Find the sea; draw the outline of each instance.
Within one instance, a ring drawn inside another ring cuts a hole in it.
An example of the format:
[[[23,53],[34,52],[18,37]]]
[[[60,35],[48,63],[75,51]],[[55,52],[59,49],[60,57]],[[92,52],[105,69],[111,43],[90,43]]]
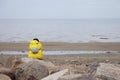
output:
[[[72,43],[85,42],[120,42],[120,19],[0,19],[0,42],[27,42],[31,41],[34,38],[38,38],[40,41],[45,42],[68,42]],[[115,53],[119,53],[115,51],[44,51],[43,53],[47,55],[56,55],[73,54],[102,54],[110,52]],[[0,54],[14,54],[27,55],[28,53],[28,51],[23,52],[21,51],[0,51]]]
[[[74,43],[79,42],[120,42],[120,19],[0,19],[0,42],[28,42],[32,40],[34,38],[38,38],[40,41],[45,42],[70,42]]]

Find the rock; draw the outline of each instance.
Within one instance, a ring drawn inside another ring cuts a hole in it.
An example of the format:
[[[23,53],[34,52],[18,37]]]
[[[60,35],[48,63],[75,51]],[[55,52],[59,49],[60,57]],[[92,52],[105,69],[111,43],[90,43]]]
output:
[[[11,68],[13,63],[12,63],[15,58],[15,56],[9,56],[6,62],[5,67],[10,68]]]
[[[37,62],[47,67],[48,66],[56,67],[55,66],[54,64],[50,62],[46,62],[43,60],[36,59],[30,58],[21,58],[22,63],[23,63],[36,62]]]
[[[82,64],[80,65],[76,65],[75,68],[77,71],[74,72],[84,73],[88,73],[89,68],[86,64]]]
[[[77,79],[78,80],[78,78],[81,78],[82,76],[82,74],[69,74],[71,75],[66,75],[61,77],[60,80],[76,80]]]
[[[99,66],[99,63],[95,62],[91,63],[89,65],[89,72],[88,70],[89,74],[93,74],[94,75],[96,71],[98,66]]]
[[[8,57],[5,67],[6,66],[8,68],[14,68],[21,63],[20,58],[16,56],[12,56]]]
[[[0,67],[3,67],[4,66],[1,62],[0,65]]]
[[[40,80],[57,80],[67,72],[68,72],[68,69],[65,69],[60,71],[50,75]]]
[[[116,64],[104,63],[100,63],[100,65],[97,69],[95,76],[96,80],[120,80],[120,65]]]
[[[35,61],[33,62],[23,63],[17,66],[15,72],[15,79],[18,80],[39,80],[49,75],[48,69],[46,67]]]
[[[13,80],[14,80],[15,76],[13,71],[11,69],[3,67],[0,68],[0,73],[3,74],[7,75],[8,76]]]
[[[58,67],[53,64],[53,63],[42,60],[29,58],[21,58],[22,63],[37,62],[42,65],[46,67],[47,67],[48,71],[49,69],[49,74],[54,73],[58,71]]]
[[[11,68],[14,69],[15,68],[22,63],[20,58],[19,58],[15,56],[13,60],[12,59],[12,63]]]
[[[11,80],[10,77],[4,74],[0,74],[0,80]]]

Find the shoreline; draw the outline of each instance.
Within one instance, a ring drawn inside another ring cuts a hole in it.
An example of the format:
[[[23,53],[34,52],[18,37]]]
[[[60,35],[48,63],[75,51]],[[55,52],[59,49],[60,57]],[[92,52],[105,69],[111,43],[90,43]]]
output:
[[[67,51],[71,50],[72,51],[77,51],[81,50],[86,51],[92,50],[90,51],[120,51],[120,42],[92,42],[80,43],[76,43],[62,42],[41,42],[43,45],[44,50],[47,51],[61,51],[59,50]],[[28,51],[28,49],[29,43],[27,42],[0,42],[0,51]]]
[[[82,64],[88,63],[86,64],[90,63],[99,62],[97,63],[102,62],[110,61],[112,63],[119,63],[120,59],[119,56],[120,58],[120,42],[96,42],[80,43],[76,43],[60,42],[42,42],[44,49],[44,51],[69,51],[67,50],[74,51],[80,51],[85,50],[83,51],[88,51],[88,53],[90,53],[90,51],[106,51],[104,50],[108,51],[104,54],[100,53],[101,54],[95,54],[94,52],[91,54],[71,54],[57,55],[48,55],[44,54],[45,56],[44,60],[50,61],[54,63],[54,64],[61,65],[64,63],[64,64],[68,64],[68,63],[70,64],[72,62],[76,64],[79,63],[84,63]],[[27,42],[0,42],[0,52],[3,51],[17,51],[25,53],[24,52],[24,51],[28,51],[28,47],[29,43]],[[27,55],[21,55],[17,54],[19,55],[14,54],[16,55],[12,55],[6,54],[8,55],[0,54],[2,59],[3,55],[5,58],[3,59],[7,59],[6,56],[14,56],[12,57],[16,56],[27,57]],[[118,53],[111,52],[109,51],[116,51]],[[57,52],[55,53],[57,54]]]

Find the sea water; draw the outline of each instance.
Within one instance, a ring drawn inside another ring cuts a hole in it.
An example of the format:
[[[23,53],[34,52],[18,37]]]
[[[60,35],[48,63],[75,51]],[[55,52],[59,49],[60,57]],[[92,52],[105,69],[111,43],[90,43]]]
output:
[[[55,42],[53,41],[60,42],[120,42],[120,20],[118,19],[0,19],[0,41],[8,42],[13,41],[27,41],[27,42],[33,39],[34,38],[38,38],[41,40],[39,41],[51,42]]]

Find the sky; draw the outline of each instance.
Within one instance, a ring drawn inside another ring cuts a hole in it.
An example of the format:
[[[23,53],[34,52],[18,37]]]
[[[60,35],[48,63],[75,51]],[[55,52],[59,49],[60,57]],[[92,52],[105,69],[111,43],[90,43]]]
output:
[[[57,19],[55,18],[64,19],[80,19],[102,18],[120,18],[120,0],[0,0],[0,19],[13,18],[18,18],[37,19]]]

